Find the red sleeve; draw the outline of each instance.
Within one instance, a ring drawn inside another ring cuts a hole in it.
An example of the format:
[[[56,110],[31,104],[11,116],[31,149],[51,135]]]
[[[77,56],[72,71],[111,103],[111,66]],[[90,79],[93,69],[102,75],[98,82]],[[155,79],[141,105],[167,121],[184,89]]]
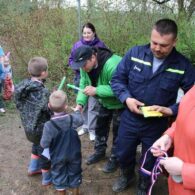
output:
[[[189,163],[184,163],[182,170],[182,174],[183,184],[184,188],[190,190],[195,190],[195,164]]]
[[[172,123],[171,127],[167,129],[167,132],[166,130],[164,134],[166,134],[170,136],[172,140],[174,137],[174,133],[176,129],[176,122]]]

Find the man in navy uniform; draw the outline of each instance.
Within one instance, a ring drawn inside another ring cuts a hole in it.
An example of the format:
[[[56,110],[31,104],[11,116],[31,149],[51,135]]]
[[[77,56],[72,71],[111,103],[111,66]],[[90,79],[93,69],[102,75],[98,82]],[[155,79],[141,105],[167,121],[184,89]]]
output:
[[[121,174],[113,186],[113,191],[118,192],[122,191],[127,188],[135,177],[134,170],[136,162],[136,149],[138,144],[142,143],[142,157],[146,150],[152,146],[153,142],[161,136],[168,126],[168,117],[177,115],[178,109],[178,105],[176,101],[178,89],[181,88],[185,93],[193,86],[195,77],[193,75],[192,65],[190,63],[186,58],[175,49],[177,38],[177,25],[173,20],[167,19],[161,19],[155,23],[152,29],[150,44],[142,46],[136,46],[128,51],[119,64],[111,81],[111,86],[114,93],[121,102],[126,105],[126,109],[122,114],[118,133],[117,146],[117,154],[121,170]],[[140,171],[137,193],[137,195],[146,195],[150,185],[150,180],[149,176],[143,175]],[[156,117],[146,118],[145,119],[139,107],[144,106],[151,106],[151,109],[162,113],[163,117]],[[155,159],[152,155],[147,158],[146,166],[144,168],[151,171],[154,165]]]

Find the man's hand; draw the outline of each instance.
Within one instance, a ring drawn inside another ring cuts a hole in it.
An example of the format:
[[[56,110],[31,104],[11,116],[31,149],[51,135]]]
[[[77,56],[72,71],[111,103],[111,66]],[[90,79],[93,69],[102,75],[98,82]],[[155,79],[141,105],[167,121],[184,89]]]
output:
[[[144,106],[144,103],[141,102],[133,98],[127,98],[126,100],[126,104],[130,111],[138,114],[142,114],[141,110],[139,108],[140,106]]]
[[[167,135],[165,134],[156,141],[154,143],[152,146],[153,148],[151,150],[151,154],[152,152],[154,156],[159,157],[157,156],[161,156],[163,155],[162,151],[167,151],[170,147],[172,143],[172,139]]]
[[[156,105],[152,105],[154,106],[150,106],[149,110],[153,111],[157,111],[163,114],[163,116],[172,116],[173,114],[172,110],[170,108]]]
[[[96,87],[91,86],[87,86],[87,88],[86,86],[83,92],[85,95],[90,96],[95,96],[96,94]]]
[[[162,159],[160,162],[160,164],[164,166],[164,167],[170,175],[181,175],[182,172],[183,162],[182,160],[176,157],[167,157],[169,158]]]

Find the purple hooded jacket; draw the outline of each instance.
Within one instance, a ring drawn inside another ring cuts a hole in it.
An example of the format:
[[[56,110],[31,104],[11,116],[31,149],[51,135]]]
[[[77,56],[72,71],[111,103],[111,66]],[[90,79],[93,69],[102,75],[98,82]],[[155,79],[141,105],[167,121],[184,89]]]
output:
[[[82,39],[84,38],[82,38],[73,45],[70,56],[69,57],[69,63],[68,63],[70,66],[71,68],[71,64],[73,63],[73,57],[77,48],[81,47],[83,45],[87,45],[91,46],[100,47],[107,48],[105,44],[97,37],[95,37],[94,40],[90,41],[86,41]],[[79,74],[79,71],[78,72]]]

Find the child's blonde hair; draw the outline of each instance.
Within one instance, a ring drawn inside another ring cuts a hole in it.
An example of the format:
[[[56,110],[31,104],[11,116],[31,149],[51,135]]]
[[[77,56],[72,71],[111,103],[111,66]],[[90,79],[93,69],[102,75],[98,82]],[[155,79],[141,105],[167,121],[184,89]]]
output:
[[[47,59],[46,59],[42,57],[35,57],[31,59],[30,60],[28,64],[28,71],[31,76],[33,76],[37,77],[41,76],[41,74],[42,72],[47,71],[48,67]]]
[[[49,100],[50,109],[54,112],[63,112],[65,110],[65,106],[66,106],[68,102],[66,94],[62,90],[58,90],[56,91],[55,91],[50,95]]]

